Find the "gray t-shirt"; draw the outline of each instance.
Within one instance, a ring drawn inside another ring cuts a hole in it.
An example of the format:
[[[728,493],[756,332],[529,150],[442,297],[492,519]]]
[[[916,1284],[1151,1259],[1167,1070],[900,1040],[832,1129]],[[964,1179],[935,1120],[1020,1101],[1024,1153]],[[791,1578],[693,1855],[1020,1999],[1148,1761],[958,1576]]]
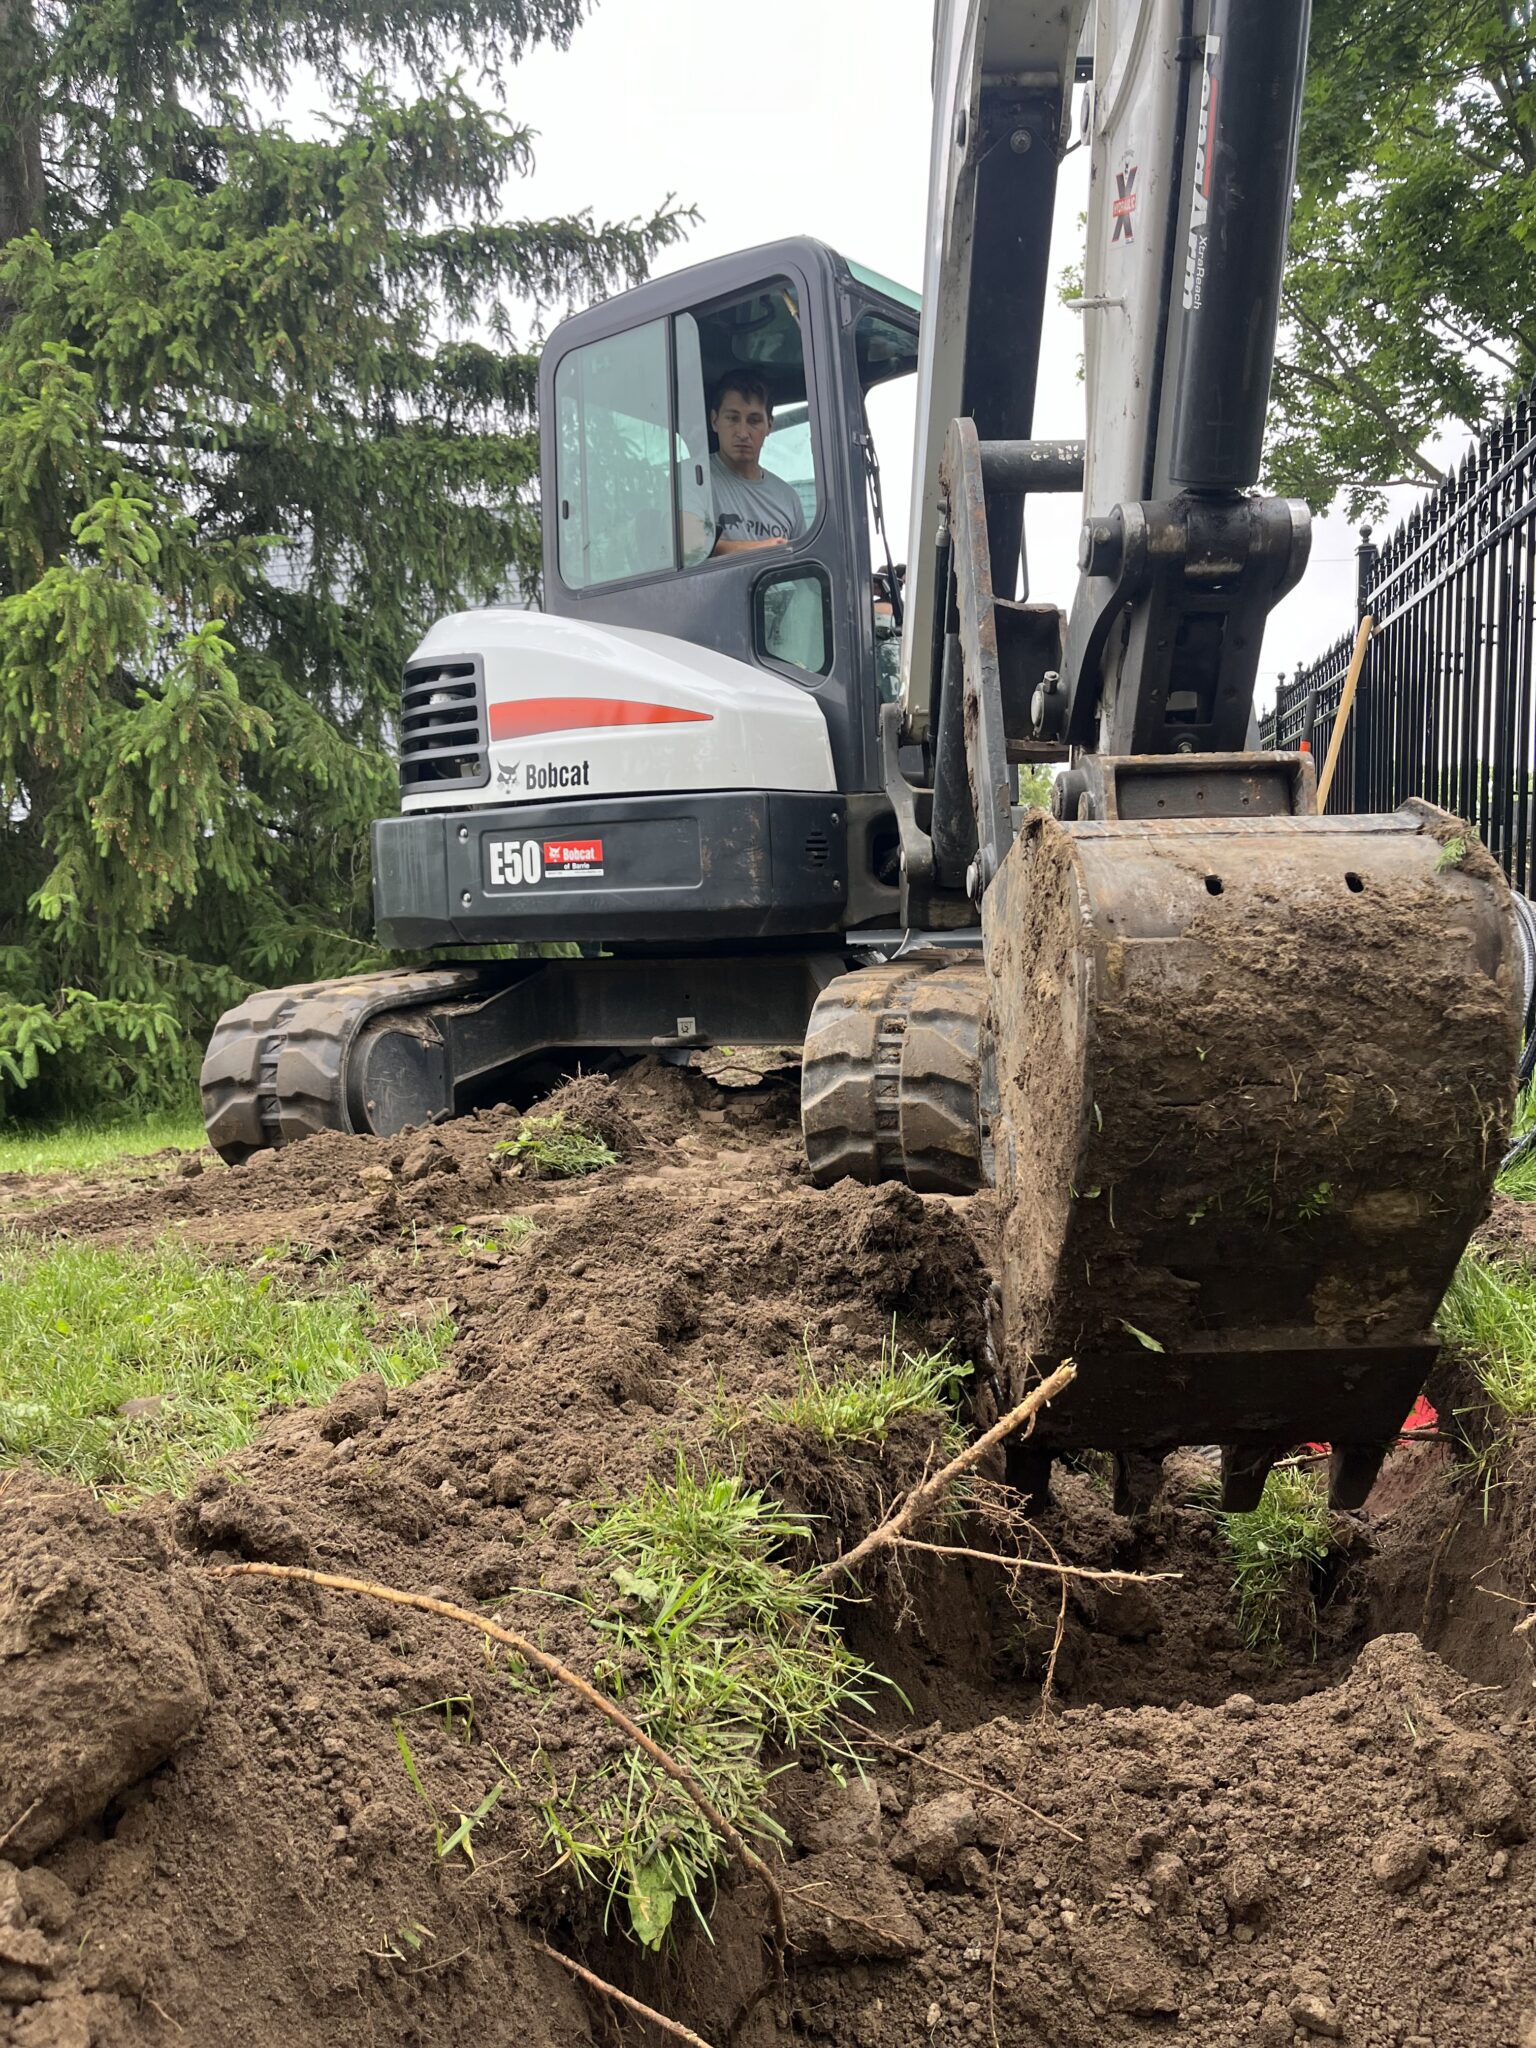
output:
[[[742,479],[716,452],[710,463],[716,539],[729,541],[781,539],[791,541],[800,537],[806,528],[803,508],[798,494],[788,482],[766,471],[753,481]]]

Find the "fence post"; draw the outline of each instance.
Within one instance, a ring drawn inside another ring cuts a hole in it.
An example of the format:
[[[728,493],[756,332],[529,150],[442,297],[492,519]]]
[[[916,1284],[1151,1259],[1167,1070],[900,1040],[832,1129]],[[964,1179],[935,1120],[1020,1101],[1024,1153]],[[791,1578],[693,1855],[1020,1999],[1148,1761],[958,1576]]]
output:
[[[1374,645],[1367,648],[1353,712],[1351,808],[1357,814],[1373,809],[1372,770],[1374,715],[1373,691]],[[1373,609],[1375,579],[1381,551],[1372,542],[1372,527],[1363,524],[1357,549],[1356,627]]]

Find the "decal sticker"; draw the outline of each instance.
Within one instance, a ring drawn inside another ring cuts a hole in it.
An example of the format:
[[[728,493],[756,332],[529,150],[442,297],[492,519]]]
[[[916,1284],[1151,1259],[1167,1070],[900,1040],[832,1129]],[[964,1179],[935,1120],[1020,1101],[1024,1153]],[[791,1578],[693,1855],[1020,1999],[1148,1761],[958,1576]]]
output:
[[[604,872],[604,842],[599,836],[554,838],[488,838],[483,845],[488,889],[537,887],[546,882],[602,876]]]
[[[1111,204],[1114,226],[1112,242],[1134,242],[1133,216],[1137,208],[1138,196],[1135,189],[1139,165],[1128,162],[1116,175],[1117,195]]]
[[[541,842],[532,838],[524,840],[488,840],[485,845],[488,881],[487,887],[500,888],[536,885],[541,881],[543,873],[543,857]]]
[[[633,700],[571,696],[527,699],[489,704],[489,730],[492,741],[502,741],[558,732],[569,732],[602,728],[712,722],[713,713]]]
[[[1216,67],[1220,51],[1220,36],[1207,34],[1205,42],[1198,135],[1193,172],[1193,184],[1182,301],[1185,311],[1197,310],[1202,303],[1207,251],[1209,207],[1214,166],[1215,121],[1219,84]]]
[[[542,850],[545,875],[599,875],[603,873],[603,842],[601,837],[571,840],[545,840]]]
[[[524,785],[529,792],[557,789],[584,788],[591,787],[590,761],[585,759],[572,763],[528,763]],[[496,773],[497,787],[504,793],[518,788],[523,765],[519,760],[499,764]]]

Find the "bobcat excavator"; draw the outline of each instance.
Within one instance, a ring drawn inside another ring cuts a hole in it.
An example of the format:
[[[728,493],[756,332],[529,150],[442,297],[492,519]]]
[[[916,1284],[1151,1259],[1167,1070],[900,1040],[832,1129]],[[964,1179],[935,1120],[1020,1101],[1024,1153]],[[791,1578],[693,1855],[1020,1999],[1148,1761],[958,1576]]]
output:
[[[1071,1356],[1079,1374],[1014,1458],[1014,1479],[1038,1495],[1058,1451],[1113,1451],[1122,1502],[1145,1500],[1167,1449],[1219,1443],[1225,1506],[1255,1506],[1272,1459],[1301,1440],[1328,1440],[1333,1502],[1358,1506],[1432,1364],[1437,1304],[1487,1200],[1511,1114],[1521,1014],[1512,899],[1492,860],[1428,804],[1377,816],[1318,816],[1310,757],[1256,750],[1252,701],[1266,616],[1306,565],[1307,509],[1257,492],[1306,57],[1309,0],[938,0],[924,300],[810,240],[787,240],[653,281],[565,321],[541,361],[543,609],[485,608],[438,622],[406,665],[400,720],[401,813],[374,826],[376,925],[391,949],[527,946],[529,956],[405,969],[255,995],[219,1022],[201,1074],[209,1138],[229,1162],[325,1128],[386,1134],[536,1091],[580,1061],[735,1044],[803,1043],[803,1126],[811,1174],[962,1193],[995,1184],[1006,1397]],[[1084,278],[1087,442],[1036,438],[1033,408],[1057,170],[1078,125],[1093,166]],[[913,377],[918,427],[907,583],[872,555],[865,499],[881,507],[870,401]],[[1027,499],[1083,492],[1079,582],[1065,611],[1030,594],[1021,553]],[[714,428],[727,399],[772,412],[762,483],[783,516],[754,548]],[[1050,813],[1017,804],[1017,766],[1060,762]]]

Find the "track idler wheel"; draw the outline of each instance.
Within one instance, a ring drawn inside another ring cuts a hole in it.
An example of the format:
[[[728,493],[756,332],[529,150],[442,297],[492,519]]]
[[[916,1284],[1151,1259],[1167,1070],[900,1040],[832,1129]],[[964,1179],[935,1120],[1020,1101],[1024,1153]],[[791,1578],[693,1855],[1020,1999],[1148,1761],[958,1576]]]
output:
[[[1520,1004],[1509,890],[1490,856],[1444,814],[1414,803],[1389,816],[1196,818],[1165,822],[1028,820],[983,901],[1000,1111],[996,1129],[1006,1399],[1072,1357],[1078,1377],[1038,1420],[1036,1452],[1096,1448],[1146,1459],[1185,1444],[1221,1445],[1226,1506],[1255,1506],[1273,1459],[1305,1441],[1330,1443],[1333,1503],[1358,1507],[1436,1357],[1435,1316],[1460,1254],[1485,1210],[1513,1108]]]
[[[840,976],[824,990],[813,1008],[805,1040],[802,1074],[802,1126],[812,1178],[822,1187],[848,1177],[867,1184],[900,1179],[919,1192],[970,1193],[990,1184],[993,1077],[986,1034],[986,979],[980,951],[959,953],[934,950]]]

